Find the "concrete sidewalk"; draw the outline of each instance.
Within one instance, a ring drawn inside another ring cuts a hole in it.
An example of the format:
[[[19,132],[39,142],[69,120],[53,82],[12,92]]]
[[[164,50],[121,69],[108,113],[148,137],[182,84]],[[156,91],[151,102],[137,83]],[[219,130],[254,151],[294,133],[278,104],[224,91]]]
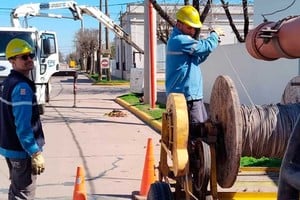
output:
[[[77,166],[83,166],[85,171],[85,180],[88,199],[131,199],[132,192],[139,191],[142,177],[147,143],[148,138],[152,138],[154,146],[155,160],[158,163],[160,146],[159,142],[160,136],[157,131],[151,128],[138,118],[115,102],[116,97],[129,92],[129,86],[93,86],[91,82],[83,75],[79,73],[77,88],[77,96],[76,107],[73,107],[73,80],[69,77],[52,77],[52,89],[50,103],[46,106],[45,113],[42,117],[42,121],[46,139],[46,145],[43,154],[46,161],[46,171],[38,177],[38,183],[36,199],[72,199]],[[9,186],[8,173],[5,161],[1,156],[0,161],[0,199],[7,199],[7,190]],[[107,114],[116,109],[125,113],[126,117],[109,117]]]

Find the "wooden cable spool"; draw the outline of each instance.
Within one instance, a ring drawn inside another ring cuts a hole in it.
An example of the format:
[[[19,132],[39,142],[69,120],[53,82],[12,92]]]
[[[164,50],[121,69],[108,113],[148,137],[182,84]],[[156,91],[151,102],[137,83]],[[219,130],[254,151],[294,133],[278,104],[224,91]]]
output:
[[[166,112],[164,112],[162,116],[162,121],[161,140],[160,158],[159,165],[159,180],[162,181],[163,179],[163,178],[167,177],[170,171],[170,167],[168,165],[168,153],[170,153],[170,151],[168,148],[169,144],[169,140],[168,121],[168,113]]]
[[[186,102],[185,97],[181,94],[176,93],[172,93],[168,96],[166,108],[166,112],[163,117],[162,138],[161,161],[163,161],[161,164],[161,169],[163,169],[163,173],[165,177],[170,169],[167,163],[167,152],[170,152],[173,165],[171,170],[175,176],[182,176],[187,174],[188,168],[188,153],[187,149],[189,124],[188,121],[188,114]]]
[[[245,137],[246,127],[256,125],[254,124],[247,124],[246,115],[243,108],[240,104],[238,94],[233,82],[229,76],[219,76],[216,80],[213,86],[209,107],[210,113],[210,122],[218,126],[218,132],[216,145],[216,153],[217,181],[220,186],[227,189],[233,185],[238,174],[240,163],[240,159],[244,152],[244,146],[250,146],[251,141],[247,139],[256,136],[258,143],[263,140],[264,135],[253,129]],[[168,96],[167,105],[167,111],[163,116],[162,139],[162,143],[160,167],[164,177],[168,175],[171,170],[175,176],[182,176],[187,174],[189,161],[187,148],[188,140],[188,115],[186,101],[182,94],[173,93]],[[285,120],[289,127],[284,132],[288,132],[293,123],[295,116],[288,115]],[[278,125],[275,123],[269,128],[274,137],[281,138],[280,131],[276,130],[274,135],[273,127]],[[278,109],[275,104],[271,106],[272,110],[276,106],[276,110],[286,112],[290,107],[283,109],[281,105]],[[167,155],[169,154],[174,165],[170,168],[167,163]],[[296,108],[291,108],[296,111],[293,114],[300,112],[300,106],[298,103]],[[254,145],[263,146],[264,143],[260,144],[255,143]],[[202,178],[202,174],[199,170],[199,177]],[[263,155],[266,152],[260,152],[259,155]],[[279,145],[285,145],[284,141]],[[265,126],[269,126],[269,124],[262,124]],[[286,136],[282,139],[286,140]],[[251,156],[257,157],[255,154]],[[282,154],[280,151],[278,155]],[[245,145],[244,143],[250,143]]]
[[[189,168],[190,160],[188,153],[188,129],[189,131],[188,111],[185,98],[183,94],[172,93],[168,96],[166,112],[164,112],[162,118],[161,147],[159,167],[159,180],[167,179],[167,177],[175,178],[180,186],[184,185],[185,190],[192,191],[197,195],[205,195],[209,181],[211,164],[210,151],[209,145],[204,142],[200,139],[194,142],[194,158],[199,162],[196,166]],[[168,166],[168,156],[172,161],[172,166]],[[190,197],[190,193],[186,193],[188,200]],[[175,177],[171,177],[173,173]]]
[[[242,149],[242,124],[239,109],[240,105],[236,90],[230,78],[225,76],[219,76],[215,82],[212,93],[210,104],[212,120],[222,124],[222,137],[219,141],[219,145],[217,145],[217,178],[218,182],[221,187],[231,187],[236,179],[239,168],[240,160]],[[167,176],[170,169],[167,163],[167,152],[171,151],[173,166],[172,170],[175,176],[181,176],[187,174],[188,158],[187,146],[188,138],[188,115],[185,97],[181,94],[172,93],[168,96],[167,103],[167,112],[163,115],[161,159],[160,162],[160,168],[164,176]],[[198,152],[200,156],[202,152]]]
[[[300,112],[300,103],[284,105],[280,104],[276,105],[265,105],[261,106],[257,105],[248,107],[240,105],[238,95],[232,80],[227,76],[219,76],[216,80],[213,87],[210,102],[210,113],[212,123],[220,124],[220,132],[218,136],[216,147],[217,177],[217,181],[220,186],[227,189],[233,185],[237,177],[241,156],[250,156],[258,158],[266,156],[271,157],[282,158],[284,154],[287,142],[293,127]],[[290,102],[294,102],[298,98],[294,97]]]
[[[235,87],[231,79],[227,76],[218,76],[214,84],[212,91],[209,105],[210,109],[211,121],[216,122],[221,124],[222,130],[222,134],[218,136],[216,147],[217,173],[217,181],[220,186],[224,188],[228,188],[232,186],[236,179],[238,172],[240,164],[240,160],[242,152],[242,123],[240,111],[240,104],[238,95]]]
[[[285,88],[284,93],[283,93],[281,102],[282,104],[299,103],[300,101],[300,76],[295,76],[297,77],[292,78],[289,82]]]

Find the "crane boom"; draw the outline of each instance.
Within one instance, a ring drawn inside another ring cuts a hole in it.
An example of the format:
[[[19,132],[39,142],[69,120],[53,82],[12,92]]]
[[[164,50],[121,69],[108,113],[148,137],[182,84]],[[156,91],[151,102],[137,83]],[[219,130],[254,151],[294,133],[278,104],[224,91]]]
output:
[[[138,52],[143,53],[145,52],[137,45],[137,44],[133,42],[129,34],[126,32],[118,25],[106,15],[97,8],[96,7],[82,6],[78,6],[78,7],[81,12],[81,14],[86,14],[95,18],[103,24],[108,28],[114,32],[119,38],[123,39],[130,45],[135,48]]]
[[[21,27],[19,18],[23,17],[25,18],[28,16],[35,16],[55,18],[70,18],[61,16],[63,15],[44,13],[40,13],[40,10],[59,9],[66,9],[66,8],[70,10],[73,16],[71,17],[75,20],[82,20],[82,15],[85,14],[95,18],[101,23],[114,32],[118,37],[122,39],[134,48],[140,53],[144,53],[144,50],[139,47],[131,38],[129,34],[125,32],[122,28],[101,11],[98,8],[89,6],[81,5],[80,6],[74,1],[57,1],[59,2],[39,3],[24,4],[18,7],[11,12],[11,20],[12,26],[17,27]]]
[[[11,23],[13,27],[22,27],[19,20],[21,17],[34,16],[53,17],[57,18],[61,16],[53,14],[48,14],[40,13],[40,10],[59,9],[63,9],[68,8],[71,12],[73,15],[73,19],[76,20],[80,20],[82,19],[81,12],[77,9],[76,2],[74,1],[60,1],[58,2],[40,3],[36,3],[24,4],[14,9],[11,13]]]

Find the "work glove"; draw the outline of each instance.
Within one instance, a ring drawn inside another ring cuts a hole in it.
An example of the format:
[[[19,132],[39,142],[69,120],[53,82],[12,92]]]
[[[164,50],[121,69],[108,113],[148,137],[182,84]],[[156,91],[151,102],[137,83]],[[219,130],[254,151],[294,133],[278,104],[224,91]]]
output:
[[[44,158],[41,153],[42,152],[38,152],[38,153],[33,154],[31,159],[32,167],[32,174],[37,175],[42,174],[40,173],[44,172],[45,168],[45,162]]]
[[[218,36],[225,36],[225,34],[222,28],[218,27],[213,27],[215,28],[210,28],[210,32],[216,32]]]
[[[219,27],[215,27],[213,28],[209,28],[210,32],[215,32],[218,36],[218,41],[220,44],[221,40],[220,36],[225,36],[223,29]]]

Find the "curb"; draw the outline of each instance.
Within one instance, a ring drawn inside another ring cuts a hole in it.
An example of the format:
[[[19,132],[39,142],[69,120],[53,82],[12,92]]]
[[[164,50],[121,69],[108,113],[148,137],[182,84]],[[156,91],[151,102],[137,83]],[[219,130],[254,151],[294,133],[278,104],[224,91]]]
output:
[[[125,101],[119,98],[116,98],[115,101],[117,103],[123,107],[128,110],[136,116],[146,123],[157,132],[160,134],[161,132],[162,127],[161,122],[158,122],[152,118],[148,115],[142,112],[133,106],[129,104]]]
[[[271,172],[275,172],[279,173],[280,172],[280,168],[276,167],[240,167],[239,171],[244,172],[264,172],[266,173]]]

